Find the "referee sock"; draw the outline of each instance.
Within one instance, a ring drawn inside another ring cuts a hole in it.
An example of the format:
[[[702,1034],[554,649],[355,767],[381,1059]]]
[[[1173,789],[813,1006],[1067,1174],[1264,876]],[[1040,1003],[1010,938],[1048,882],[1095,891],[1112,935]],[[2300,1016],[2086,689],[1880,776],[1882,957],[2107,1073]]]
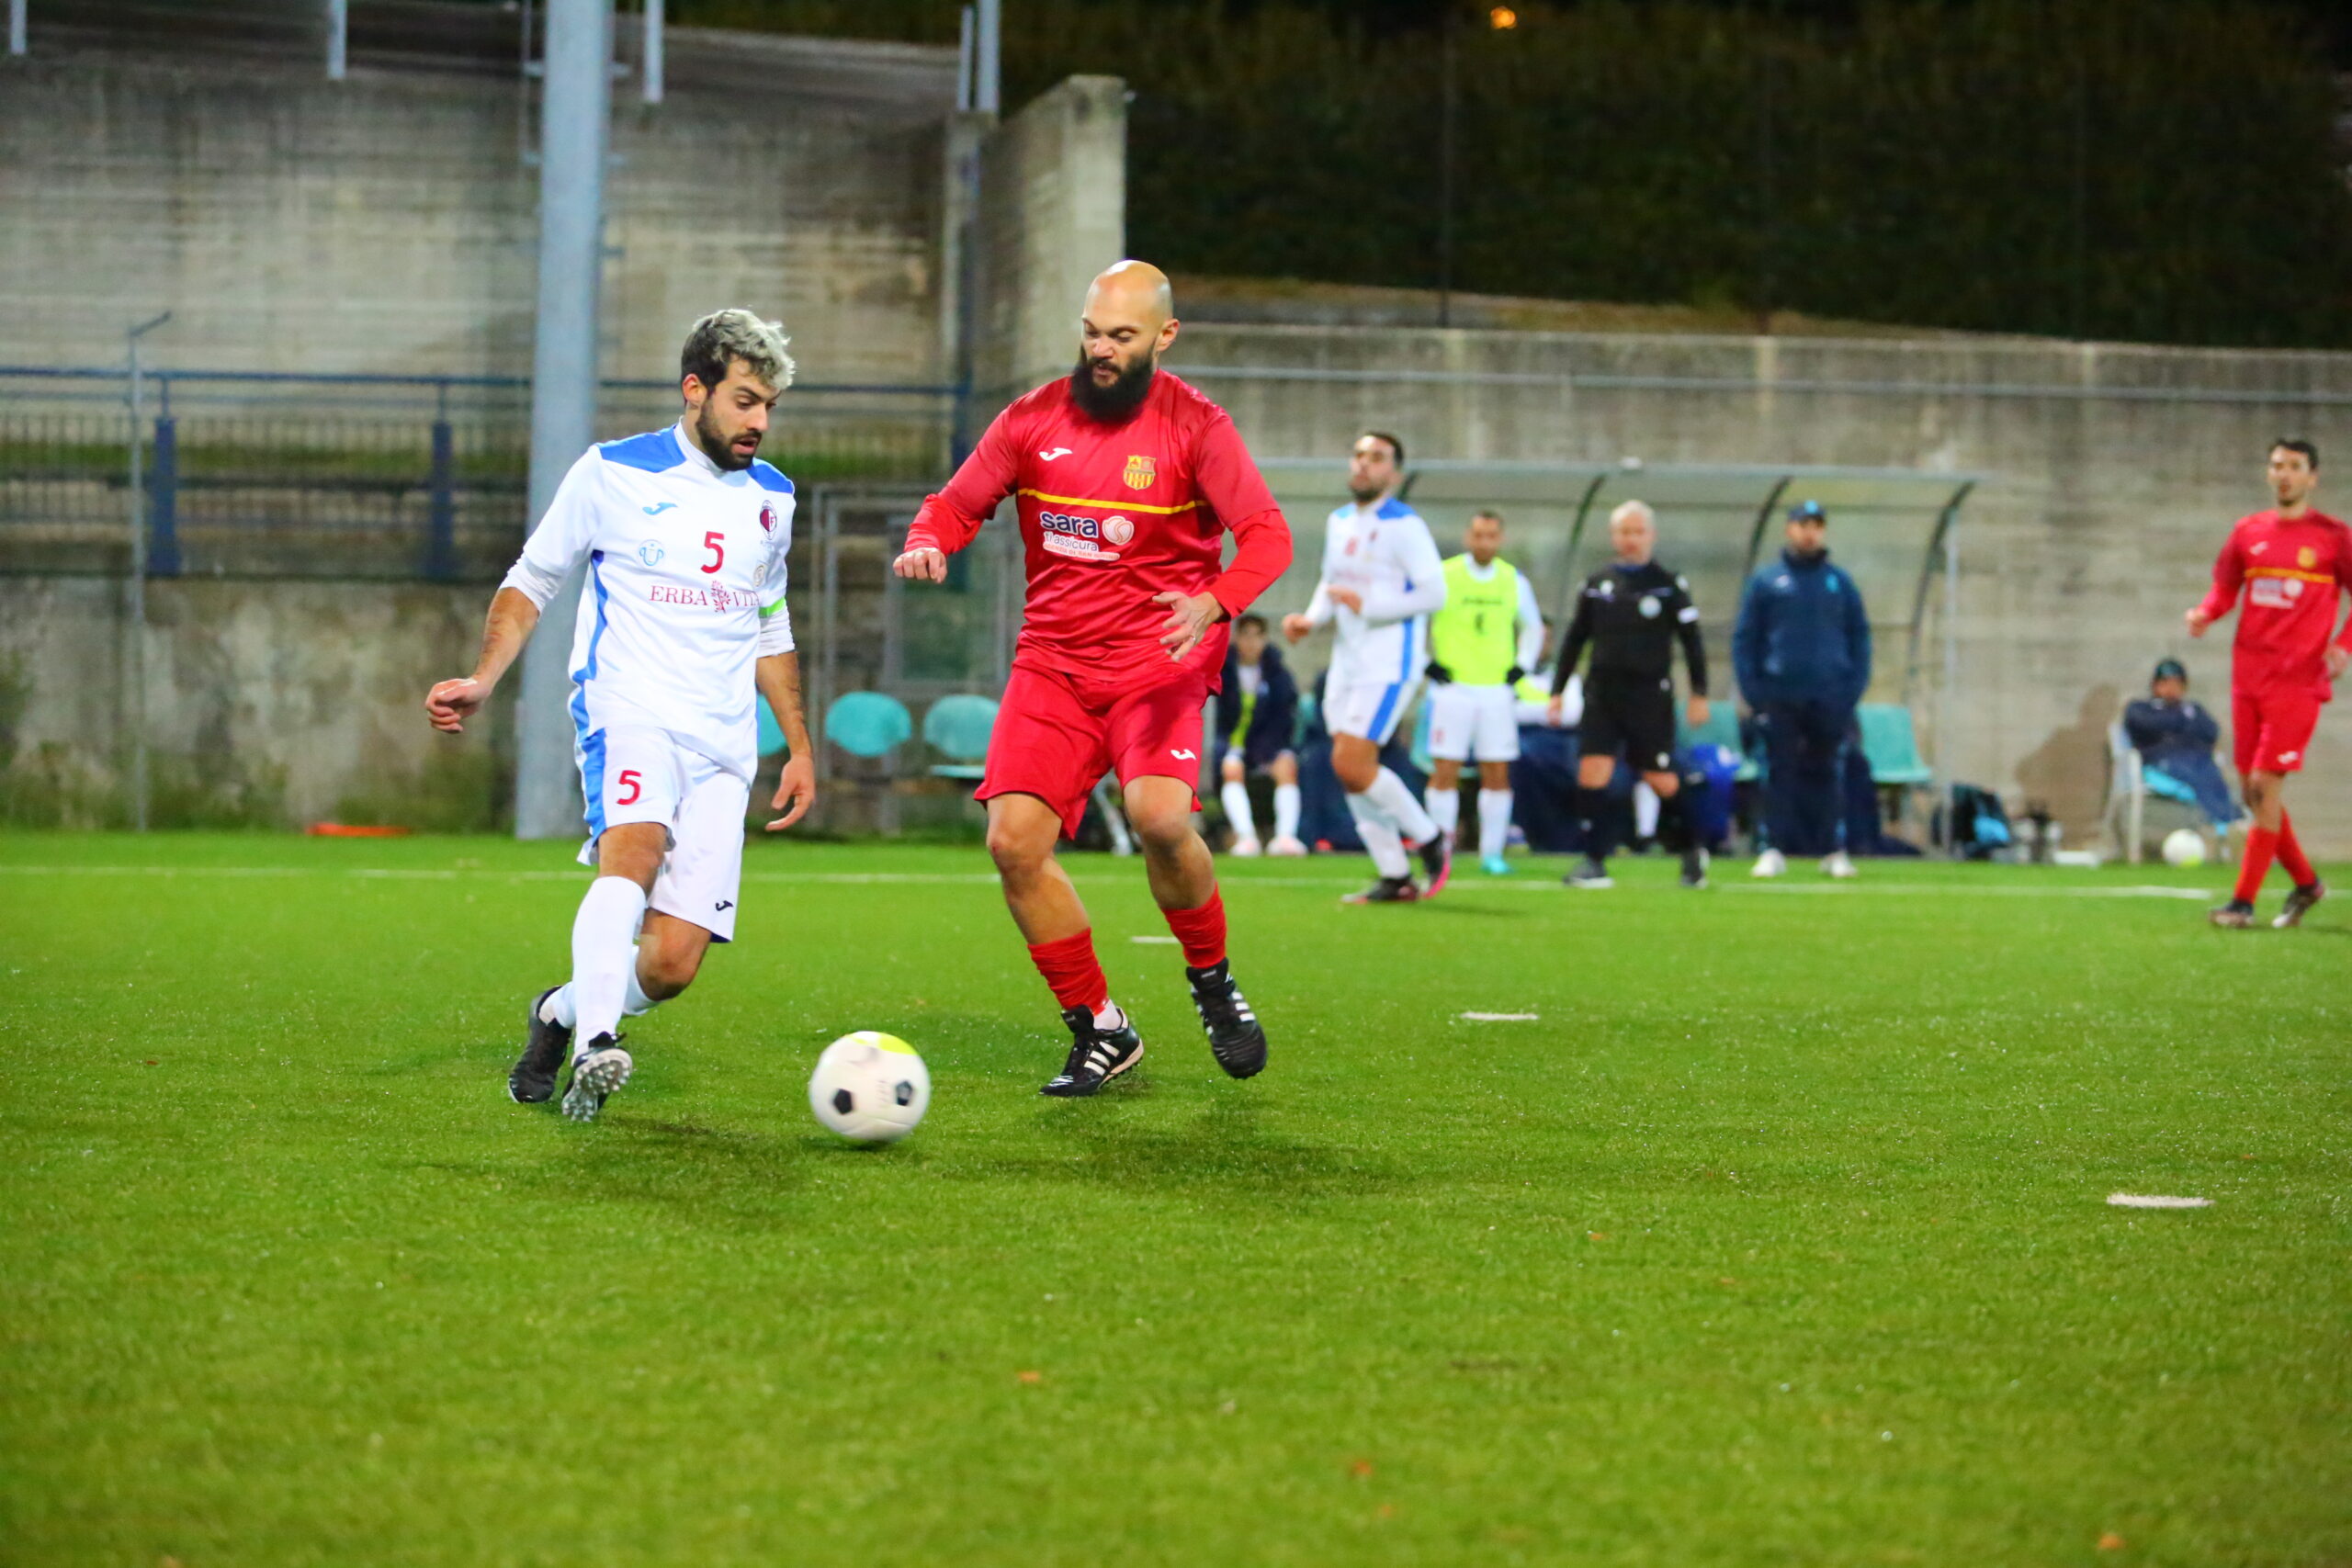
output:
[[[1301,790],[1297,784],[1278,784],[1274,788],[1275,836],[1279,839],[1296,839],[1301,815]]]
[[[601,1035],[617,1033],[636,952],[634,939],[647,905],[646,891],[625,875],[597,876],[581,901],[572,933],[573,973],[571,988],[576,1019],[575,1042],[580,1048]]]
[[[1383,877],[1396,878],[1410,875],[1410,865],[1396,826],[1366,793],[1347,795],[1346,799],[1359,834],[1377,871]]]
[[[1407,841],[1419,846],[1437,833],[1437,823],[1395,772],[1383,765],[1371,786],[1363,794],[1394,824]]]
[[[1231,827],[1239,839],[1252,840],[1258,838],[1252,813],[1252,808],[1246,783],[1239,780],[1228,780],[1222,784],[1219,798]]]
[[[1505,852],[1513,810],[1514,795],[1511,790],[1481,789],[1478,794],[1479,843],[1482,861],[1501,858]]]
[[[1596,861],[1605,861],[1611,846],[1604,840],[1603,824],[1609,819],[1609,800],[1606,789],[1589,789],[1579,787],[1577,794],[1578,818],[1585,855]]]
[[[2255,901],[2272,861],[2279,835],[2274,831],[2256,827],[2249,831],[2233,896],[2235,901],[2250,904]]]
[[[1099,1017],[1109,1009],[1107,981],[1097,959],[1091,927],[1065,939],[1027,947],[1033,961],[1062,1009],[1081,1008]]]
[[[2282,810],[2281,822],[2277,840],[2276,856],[2278,865],[2289,874],[2294,884],[2300,887],[2308,886],[2318,880],[2316,872],[2300,846],[2290,818]]]
[[[1436,827],[1445,833],[1450,841],[1453,840],[1458,830],[1461,798],[1458,788],[1442,790],[1433,784],[1425,789],[1424,799],[1426,809]]]
[[[1214,888],[1207,902],[1193,909],[1162,909],[1163,918],[1181,945],[1188,967],[1206,970],[1227,958],[1227,918],[1220,889]]]
[[[1672,852],[1684,853],[1693,847],[1689,830],[1683,794],[1679,789],[1673,795],[1657,797],[1657,813],[1655,824],[1655,835],[1660,846]]]

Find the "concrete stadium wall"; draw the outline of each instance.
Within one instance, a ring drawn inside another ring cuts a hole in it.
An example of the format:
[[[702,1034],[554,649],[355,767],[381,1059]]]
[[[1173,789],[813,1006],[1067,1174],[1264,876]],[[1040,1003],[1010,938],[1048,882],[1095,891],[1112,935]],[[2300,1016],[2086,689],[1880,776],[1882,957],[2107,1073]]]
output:
[[[119,362],[125,328],[164,308],[175,319],[149,345],[151,363],[189,368],[431,374],[527,374],[535,288],[537,172],[522,156],[528,110],[510,14],[491,7],[358,2],[350,75],[330,83],[312,51],[191,19],[171,35],[107,0],[57,12],[36,6],[31,54],[0,68],[0,365],[97,365]],[[616,84],[602,363],[609,378],[671,377],[685,325],[718,304],[744,304],[786,321],[808,380],[936,383],[948,378],[939,317],[944,126],[953,108],[955,50],[672,29],[664,103],[643,107],[628,81]],[[416,33],[368,47],[368,25]]]
[[[2094,839],[2106,781],[2106,728],[2164,653],[2183,658],[2199,696],[2227,719],[2228,627],[2192,643],[2179,615],[2206,591],[2213,557],[2234,518],[2269,503],[2261,471],[2267,442],[2282,433],[2309,434],[2334,468],[2352,454],[2352,355],[2198,351],[1997,339],[1882,341],[1637,336],[1218,323],[1190,322],[1170,360],[1223,401],[1260,456],[1339,457],[1364,427],[1395,427],[1419,458],[1856,465],[1982,476],[1965,508],[1959,626],[1962,681],[1951,711],[1950,759],[1957,776],[2049,803],[2076,844]],[[2352,855],[2352,715],[2330,713],[2290,797],[2304,835],[2333,855]],[[1267,603],[1302,604],[1319,547],[1319,511],[1301,509],[1299,565]],[[1245,379],[1216,374],[1215,367],[1306,367],[1330,379]],[[1882,642],[1876,695],[1894,696],[1902,651]],[[1702,609],[1722,629],[1736,608],[1727,591]],[[1871,614],[1882,626],[1908,615],[1882,594]],[[1634,379],[1641,387],[1590,386],[1592,378]],[[1670,550],[1679,519],[1661,517]]]

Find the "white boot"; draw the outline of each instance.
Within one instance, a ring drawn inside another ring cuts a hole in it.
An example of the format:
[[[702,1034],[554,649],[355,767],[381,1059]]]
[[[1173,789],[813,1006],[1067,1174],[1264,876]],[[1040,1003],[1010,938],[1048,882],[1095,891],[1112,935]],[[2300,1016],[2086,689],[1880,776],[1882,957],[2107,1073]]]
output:
[[[1767,848],[1757,859],[1751,870],[1751,875],[1758,878],[1776,878],[1784,874],[1787,869],[1785,858],[1779,850]]]
[[[1837,850],[1824,859],[1821,863],[1822,873],[1834,879],[1844,880],[1855,878],[1858,871],[1849,854],[1844,850]]]

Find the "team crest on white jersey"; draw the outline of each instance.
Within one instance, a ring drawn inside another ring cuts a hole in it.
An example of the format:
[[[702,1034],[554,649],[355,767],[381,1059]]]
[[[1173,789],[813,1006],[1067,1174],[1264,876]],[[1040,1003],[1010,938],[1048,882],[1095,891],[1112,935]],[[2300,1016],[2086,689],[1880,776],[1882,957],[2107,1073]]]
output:
[[[773,533],[777,525],[778,519],[772,504],[763,503],[759,520],[763,532]]]
[[[649,539],[640,543],[635,553],[646,568],[659,567],[666,553],[662,546],[657,541]]]

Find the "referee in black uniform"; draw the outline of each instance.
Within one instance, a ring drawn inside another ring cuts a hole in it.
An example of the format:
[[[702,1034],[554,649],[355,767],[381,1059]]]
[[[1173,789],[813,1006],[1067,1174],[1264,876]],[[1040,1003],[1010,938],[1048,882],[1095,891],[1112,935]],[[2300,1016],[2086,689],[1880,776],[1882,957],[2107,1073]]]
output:
[[[1593,652],[1585,685],[1578,770],[1579,813],[1586,849],[1584,859],[1565,879],[1572,887],[1606,888],[1614,886],[1604,863],[1610,847],[1600,840],[1606,793],[1621,750],[1660,800],[1659,839],[1681,852],[1681,886],[1697,889],[1706,885],[1706,856],[1686,827],[1675,755],[1676,730],[1671,672],[1673,642],[1681,643],[1690,691],[1688,712],[1693,728],[1707,722],[1706,665],[1697,611],[1685,581],[1652,559],[1656,533],[1653,510],[1640,501],[1628,501],[1612,511],[1609,527],[1616,561],[1590,577],[1582,587],[1554,675],[1551,707],[1556,724],[1563,693],[1589,642]]]

